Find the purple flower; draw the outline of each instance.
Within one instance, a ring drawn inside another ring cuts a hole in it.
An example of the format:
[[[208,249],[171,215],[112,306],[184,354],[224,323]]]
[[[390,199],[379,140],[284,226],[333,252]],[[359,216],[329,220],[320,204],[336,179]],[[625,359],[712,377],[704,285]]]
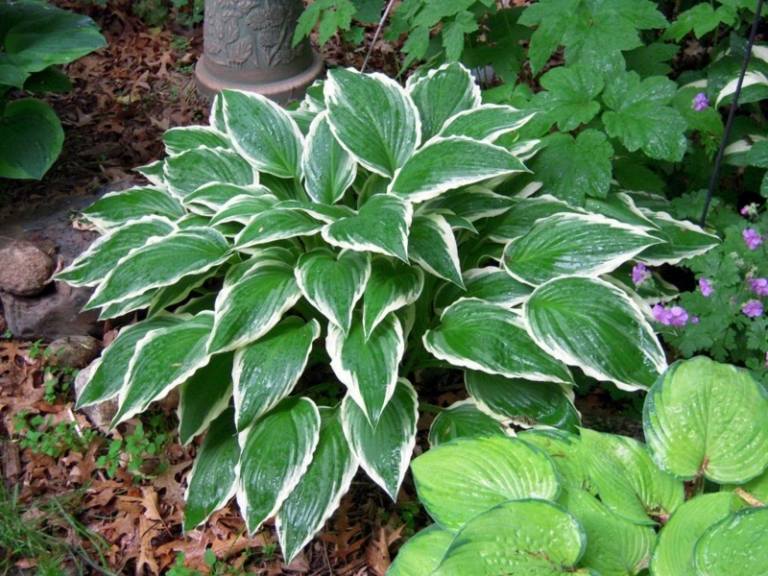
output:
[[[761,296],[768,296],[768,278],[753,278],[749,280],[749,284],[751,289],[756,295]]]
[[[762,303],[758,300],[753,299],[748,301],[743,305],[741,310],[743,314],[751,318],[754,318],[762,316],[764,311]]]
[[[742,235],[745,243],[750,250],[755,250],[762,244],[763,240],[762,236],[756,229],[752,228],[747,228],[743,230]]]
[[[637,287],[644,283],[648,279],[652,276],[649,271],[645,265],[641,263],[637,263],[632,269],[631,275],[633,284]]]
[[[692,107],[694,111],[699,112],[704,110],[709,107],[710,103],[706,94],[702,92],[700,92],[693,97]]]
[[[697,316],[693,316],[692,318],[691,316],[690,322],[693,324],[697,324],[700,322],[700,318]]]
[[[705,297],[709,297],[714,291],[713,287],[711,283],[708,279],[704,278],[700,278],[698,283],[701,294]]]
[[[747,217],[753,217],[757,216],[757,203],[751,203],[742,207],[739,212],[742,216]]]
[[[664,325],[680,327],[686,325],[689,319],[689,315],[685,309],[679,306],[674,306],[667,308],[657,303],[652,309],[652,313],[655,320]]]

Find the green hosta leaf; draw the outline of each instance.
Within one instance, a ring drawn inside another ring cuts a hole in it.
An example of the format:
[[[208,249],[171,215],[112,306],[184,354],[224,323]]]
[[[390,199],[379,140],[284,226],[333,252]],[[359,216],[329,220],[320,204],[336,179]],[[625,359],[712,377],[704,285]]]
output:
[[[531,499],[504,503],[472,519],[458,532],[437,569],[433,574],[437,576],[493,576],[502,575],[561,576],[588,575],[589,571],[575,568],[584,551],[586,538],[582,528],[575,518],[552,503],[540,500]]]
[[[219,209],[215,213],[210,221],[210,226],[217,226],[232,222],[244,225],[248,225],[255,215],[270,209],[279,201],[275,196],[268,194],[257,196],[243,194],[230,199]]]
[[[113,419],[114,426],[144,411],[152,402],[163,398],[175,387],[193,375],[197,369],[207,364],[209,360],[206,344],[213,325],[213,313],[203,312],[179,324],[151,331],[137,343],[128,367],[128,373],[119,394],[119,408]]]
[[[412,100],[395,81],[379,73],[364,75],[350,68],[344,69],[339,68],[329,71],[325,89],[325,101],[331,128],[338,141],[358,162],[371,171],[386,177],[392,177],[411,155],[420,142],[420,124],[418,111]]]
[[[232,394],[232,377],[233,354],[214,355],[206,365],[200,368],[187,380],[180,386],[179,393],[178,417],[179,423],[179,438],[182,444],[187,444],[197,435],[206,430],[211,422],[228,408]],[[231,412],[227,418],[232,419]]]
[[[293,208],[287,208],[275,207],[255,215],[235,239],[236,244],[238,248],[245,248],[301,236],[311,236],[320,232],[325,225],[322,221],[312,217],[303,211]]]
[[[465,374],[465,382],[468,393],[485,410],[501,418],[510,420],[522,426],[545,425],[569,429],[574,429],[580,422],[579,414],[574,406],[571,393],[558,384],[547,382],[533,382],[521,379],[510,379],[503,376],[486,374],[467,370]]]
[[[344,494],[348,491],[359,464],[351,451],[343,432],[339,409],[320,408],[322,422],[318,442],[309,467],[293,491],[283,504],[276,518],[276,525],[282,551],[287,563],[290,562],[321,528],[338,506]]]
[[[629,225],[595,214],[588,215],[574,214],[556,214],[538,221],[525,235],[512,240],[504,250],[503,262],[507,271],[518,280],[534,285],[539,285],[551,279],[569,275],[588,276],[597,276],[611,272],[643,251],[647,247],[662,242],[641,228]]]
[[[651,564],[652,573],[656,576],[699,576],[694,566],[694,548],[701,537],[710,527],[724,519],[739,507],[737,499],[732,493],[719,492],[697,496],[679,507],[661,532]]]
[[[768,465],[768,395],[746,370],[715,362],[704,356],[674,364],[652,389],[644,405],[644,429],[647,442],[658,465],[679,477],[686,479],[702,476],[717,483],[743,483],[759,475]]]
[[[357,164],[350,154],[337,142],[331,130],[327,117],[327,113],[323,113],[315,117],[310,127],[302,159],[302,166],[307,194],[316,202],[324,204],[334,204],[342,198],[345,192],[352,184],[356,176]]]
[[[235,422],[238,430],[243,430],[271,409],[292,391],[305,369],[314,341],[319,337],[321,329],[319,324],[315,319],[307,323],[296,317],[287,317],[259,340],[237,350],[233,374],[234,384]]]
[[[230,148],[230,143],[226,135],[213,128],[206,126],[189,126],[185,127],[176,127],[166,131],[163,136],[163,141],[167,155],[175,155],[202,146],[210,148]]]
[[[171,192],[178,197],[182,198],[196,190],[200,187],[215,181],[244,186],[258,183],[257,176],[249,163],[235,152],[229,150],[200,147],[166,158],[164,165],[164,176]]]
[[[423,213],[448,211],[471,222],[504,214],[515,204],[515,200],[495,193],[491,190],[478,185],[449,191],[423,205]]]
[[[591,66],[581,64],[567,67],[563,66],[553,68],[541,77],[540,82],[545,91],[538,94],[535,100],[536,106],[547,112],[547,117],[556,122],[559,130],[566,132],[574,130],[582,124],[588,124],[600,111],[600,104],[594,100],[602,91],[604,86],[603,77],[595,72]]]
[[[283,200],[276,207],[295,209],[304,212],[309,215],[328,224],[336,221],[342,218],[354,215],[356,213],[351,208],[341,205],[328,205],[305,201],[293,200]]]
[[[715,235],[707,233],[700,227],[690,222],[683,220],[675,220],[665,212],[652,212],[641,208],[644,215],[650,219],[658,228],[652,233],[666,242],[646,249],[638,258],[651,266],[659,266],[663,264],[677,264],[683,260],[705,253],[720,243],[720,239]]]
[[[589,476],[588,461],[581,455],[581,442],[579,437],[574,434],[559,430],[543,428],[523,431],[517,436],[520,440],[539,448],[549,456],[556,465],[563,486],[570,488],[594,490]]]
[[[145,177],[151,184],[162,188],[165,187],[164,172],[164,160],[158,160],[134,169],[138,173]]]
[[[94,293],[85,308],[91,309],[138,296],[152,289],[171,285],[188,275],[203,273],[224,262],[230,255],[229,246],[225,238],[218,232],[209,228],[196,228],[174,232],[166,236],[154,238],[142,247],[131,252],[121,260]]]
[[[377,258],[372,261],[371,272],[365,290],[363,310],[363,327],[367,338],[387,315],[415,302],[421,294],[424,284],[424,275],[420,269],[382,258]]]
[[[572,376],[565,365],[547,354],[536,345],[526,331],[522,321],[515,313],[500,306],[475,299],[461,299],[446,309],[441,316],[441,323],[437,328],[427,331],[423,338],[425,347],[433,355],[454,365],[513,378],[523,378],[538,381],[572,382]]]
[[[407,263],[408,230],[412,220],[412,207],[408,202],[393,196],[376,194],[367,201],[355,215],[342,218],[323,229],[322,234],[326,242],[338,247],[358,251],[377,253],[395,257]]]
[[[153,289],[138,296],[134,297],[107,305],[101,309],[98,319],[102,321],[113,318],[117,318],[131,312],[138,310],[147,308],[151,305],[154,298],[162,289]]]
[[[301,152],[303,143],[303,137],[297,125],[287,112],[274,102],[259,94],[227,90],[222,91],[223,115],[228,133],[236,150],[261,172],[265,172],[283,178],[294,178],[300,175]]]
[[[428,272],[438,277],[453,283],[460,287],[464,288],[456,240],[450,225],[444,217],[438,214],[432,214],[425,216],[416,216],[413,220],[408,241],[408,252],[410,260],[418,264]]]
[[[419,149],[398,171],[387,192],[416,203],[422,202],[436,197],[449,190],[476,183],[496,177],[527,171],[522,162],[506,149],[488,142],[483,142],[460,136],[435,138]]]
[[[203,273],[186,276],[174,284],[155,290],[151,291],[152,295],[148,311],[148,316],[153,316],[170,306],[184,300],[190,295],[192,291],[200,287],[209,279],[217,275],[219,271],[219,267]]]
[[[459,529],[472,518],[508,500],[520,500],[529,498],[552,499],[557,497],[559,490],[558,478],[554,464],[543,452],[519,440],[500,436],[490,436],[483,438],[460,438],[426,452],[415,459],[411,466],[419,498],[431,517],[443,528],[455,531]]]
[[[598,213],[618,221],[647,230],[652,234],[656,234],[658,228],[654,222],[643,214],[642,210],[638,208],[631,196],[622,192],[614,193],[603,199],[597,199],[591,198],[586,200],[585,207],[588,211]]]
[[[201,446],[198,450],[194,465],[188,477],[185,498],[184,530],[189,531],[206,521],[212,513],[225,505],[234,495],[236,490],[237,468],[240,452],[237,436],[233,423],[233,414],[231,410],[227,410],[213,421]]]
[[[505,243],[528,232],[537,221],[552,215],[562,213],[585,213],[581,209],[571,206],[565,202],[550,195],[543,195],[538,197],[521,199],[505,214],[496,221],[491,224],[489,230],[491,239],[498,242]]]
[[[529,111],[519,110],[507,105],[485,104],[476,108],[459,113],[446,122],[439,134],[439,137],[462,136],[477,140],[493,142],[501,135],[518,130],[530,121],[534,114]]]
[[[421,133],[423,143],[438,134],[447,121],[462,112],[476,108],[480,105],[481,100],[480,89],[467,69],[463,65],[454,62],[445,64],[422,75],[413,77],[408,81],[407,88],[409,94],[415,103],[421,119]]]
[[[608,84],[603,97],[605,103],[610,110],[603,114],[602,119],[610,136],[619,139],[626,148],[631,152],[641,149],[648,156],[655,159],[674,161],[680,161],[685,153],[687,144],[686,138],[684,133],[687,127],[686,121],[675,109],[668,105],[674,97],[677,87],[673,81],[661,76],[642,79],[636,72],[628,72],[622,75],[614,76]]]
[[[345,436],[354,454],[370,478],[386,492],[394,502],[409,464],[416,439],[416,425],[418,417],[418,405],[416,392],[407,380],[400,378],[391,399],[381,413],[376,424],[372,426],[367,415],[358,405],[349,394],[344,399],[341,409],[341,418]]]
[[[318,409],[309,398],[287,398],[241,435],[241,447],[240,467],[237,490],[237,500],[250,534],[255,533],[266,519],[273,517],[298,484],[309,467],[320,436],[321,419]]]
[[[301,295],[293,273],[293,269],[281,262],[266,260],[267,261],[246,262],[231,268],[225,279],[223,288],[217,296],[215,310],[216,318],[209,345],[211,351],[233,350],[257,340],[267,333],[279,322],[282,315],[298,301]]]
[[[370,255],[349,250],[341,252],[338,256],[327,249],[319,249],[300,256],[295,271],[296,281],[304,297],[320,312],[344,332],[349,332],[356,303],[363,297],[371,271]]]
[[[331,366],[338,379],[348,388],[348,394],[375,427],[395,391],[399,365],[404,353],[405,345],[402,325],[395,314],[389,314],[366,338],[362,324],[357,318],[352,324],[350,329],[346,334],[334,324],[329,324],[326,345],[331,361]]]
[[[728,576],[736,573],[752,576],[764,575],[768,561],[768,548],[765,544],[768,534],[768,508],[763,507],[737,512],[709,529],[696,544],[694,555],[697,574],[704,576]]]
[[[48,104],[39,100],[28,98],[5,103],[4,109],[0,114],[0,177],[16,179],[41,179],[57,159],[62,149],[64,134],[60,121],[55,112]]]
[[[433,524],[414,535],[402,546],[387,572],[387,576],[423,576],[423,574],[432,574],[434,570],[438,566],[454,537],[453,533]]]
[[[429,429],[429,444],[433,448],[457,438],[478,437],[497,435],[506,435],[505,430],[500,421],[490,416],[479,409],[471,399],[456,402],[449,407],[442,410],[434,419]]]
[[[667,367],[664,352],[652,328],[639,308],[622,290],[602,280],[595,278],[564,277],[547,282],[536,289],[524,306],[524,313],[529,331],[534,341],[551,355],[567,364],[578,366],[590,377],[615,383],[619,388],[631,391],[648,388]]]
[[[102,228],[107,229],[148,216],[162,216],[174,220],[183,216],[185,212],[180,203],[166,192],[162,190],[153,188],[133,188],[128,190],[106,194],[89,207],[83,210],[83,215],[92,223]]]
[[[438,292],[435,298],[435,307],[444,308],[462,297],[475,298],[500,305],[509,308],[519,305],[529,297],[533,290],[529,285],[524,284],[513,278],[503,270],[495,267],[468,269],[462,276],[465,290],[454,284],[445,284]]]
[[[102,281],[124,256],[134,249],[142,246],[152,237],[169,235],[175,228],[172,222],[163,217],[148,216],[122,226],[96,240],[88,249],[75,259],[69,267],[56,275],[57,279],[75,286],[92,286]]]
[[[212,216],[218,212],[230,201],[239,196],[252,196],[254,197],[271,195],[271,191],[267,188],[261,185],[239,186],[233,184],[214,182],[202,186],[183,198],[184,205],[192,212],[206,216]]]

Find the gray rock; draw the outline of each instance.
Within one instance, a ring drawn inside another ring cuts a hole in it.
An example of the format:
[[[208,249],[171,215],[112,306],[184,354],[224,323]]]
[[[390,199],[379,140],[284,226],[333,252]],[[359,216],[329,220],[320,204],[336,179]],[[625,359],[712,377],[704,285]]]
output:
[[[49,344],[47,350],[48,360],[52,365],[79,369],[86,368],[99,354],[102,347],[101,342],[95,338],[85,335],[76,335],[58,338]]]
[[[0,290],[18,296],[32,296],[41,293],[49,282],[54,270],[54,260],[41,248],[30,242],[14,240],[0,248]]]
[[[88,418],[95,427],[103,432],[108,432],[110,423],[117,412],[118,404],[116,399],[111,399],[104,402],[80,409]],[[76,399],[80,397],[81,392],[87,383],[96,367],[97,363],[94,361],[76,375],[74,386]]]

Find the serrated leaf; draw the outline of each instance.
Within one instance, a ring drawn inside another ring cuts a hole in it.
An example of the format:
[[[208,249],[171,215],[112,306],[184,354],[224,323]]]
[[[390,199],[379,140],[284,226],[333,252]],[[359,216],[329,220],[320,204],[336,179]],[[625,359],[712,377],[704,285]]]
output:
[[[733,574],[734,568],[743,575],[756,576],[765,572],[765,568],[768,564],[768,548],[765,544],[768,533],[768,508],[763,507],[740,511],[731,515],[705,532],[696,545],[694,553],[694,563],[698,574],[704,576],[725,576]]]
[[[233,381],[232,371],[233,361],[232,353],[213,356],[207,364],[199,369],[179,387],[178,417],[179,423],[179,439],[182,444],[188,444],[194,437],[207,429],[210,423],[227,409],[232,395]]]
[[[174,220],[184,215],[184,210],[180,203],[166,192],[155,188],[132,188],[124,191],[109,193],[103,196],[82,212],[83,216],[88,220],[103,229],[107,229],[148,216],[161,216]]]
[[[462,136],[476,140],[492,142],[502,135],[518,130],[530,121],[534,115],[531,111],[519,110],[508,105],[490,104],[483,105],[461,112],[451,117],[444,125],[439,133],[439,137]]]
[[[430,447],[433,448],[457,438],[481,437],[507,434],[501,422],[480,410],[471,398],[453,403],[452,405],[440,411],[431,424],[429,431],[429,439]]]
[[[320,220],[308,215],[305,211],[294,208],[287,208],[275,207],[255,215],[241,232],[236,236],[235,241],[238,248],[244,248],[261,245],[291,238],[303,236],[311,236],[320,232],[326,224]]]
[[[415,262],[431,274],[453,283],[462,288],[464,287],[460,264],[456,239],[450,225],[444,217],[438,214],[431,214],[424,216],[416,216],[413,221],[408,239],[408,253],[411,261]]]
[[[437,524],[432,524],[408,539],[398,552],[393,562],[387,572],[387,576],[421,576],[426,573],[430,575],[439,564],[454,537],[452,532],[442,529]]]
[[[302,169],[307,193],[315,202],[329,205],[338,202],[355,179],[357,168],[357,164],[353,158],[336,140],[331,130],[327,117],[327,113],[322,113],[315,117],[310,126],[307,138],[307,143],[302,156]]]
[[[478,30],[479,26],[476,16],[471,12],[465,10],[456,14],[454,18],[445,22],[442,31],[442,37],[445,54],[446,59],[453,61],[458,60],[461,56],[464,50],[465,36]]]
[[[545,91],[539,93],[534,100],[534,105],[545,111],[548,118],[557,123],[558,129],[563,132],[568,132],[576,129],[582,124],[587,124],[599,113],[601,106],[595,99],[603,89],[604,83],[601,75],[595,73],[594,69],[584,64],[569,66],[561,66],[552,69],[541,77],[540,82]]]
[[[192,193],[200,187],[211,182],[224,182],[235,185],[246,186],[258,183],[258,178],[250,164],[243,158],[235,152],[226,149],[198,147],[167,158],[164,164],[164,176],[172,194],[180,198]]]
[[[366,337],[371,334],[379,324],[387,315],[415,302],[421,294],[424,284],[424,275],[420,269],[382,258],[377,258],[372,261],[371,272],[365,290],[363,309],[363,326]]]
[[[446,307],[462,297],[479,299],[509,308],[519,305],[529,297],[533,290],[531,286],[524,284],[513,278],[502,269],[494,267],[473,268],[464,272],[462,276],[465,290],[454,284],[445,284],[440,288],[435,297],[435,305],[438,309]]]
[[[168,130],[163,134],[163,142],[165,146],[165,150],[168,155],[175,155],[202,146],[210,148],[228,148],[230,143],[227,137],[216,129],[208,126],[187,126],[183,127],[175,127]]]

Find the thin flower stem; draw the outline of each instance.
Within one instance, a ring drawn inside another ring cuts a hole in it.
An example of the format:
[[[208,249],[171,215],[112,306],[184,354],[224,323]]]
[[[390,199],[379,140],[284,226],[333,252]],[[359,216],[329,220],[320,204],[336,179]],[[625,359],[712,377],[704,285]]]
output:
[[[388,17],[392,7],[394,4],[394,0],[389,0],[382,15],[377,27],[361,68],[361,72],[365,72],[366,68],[375,45]]]

